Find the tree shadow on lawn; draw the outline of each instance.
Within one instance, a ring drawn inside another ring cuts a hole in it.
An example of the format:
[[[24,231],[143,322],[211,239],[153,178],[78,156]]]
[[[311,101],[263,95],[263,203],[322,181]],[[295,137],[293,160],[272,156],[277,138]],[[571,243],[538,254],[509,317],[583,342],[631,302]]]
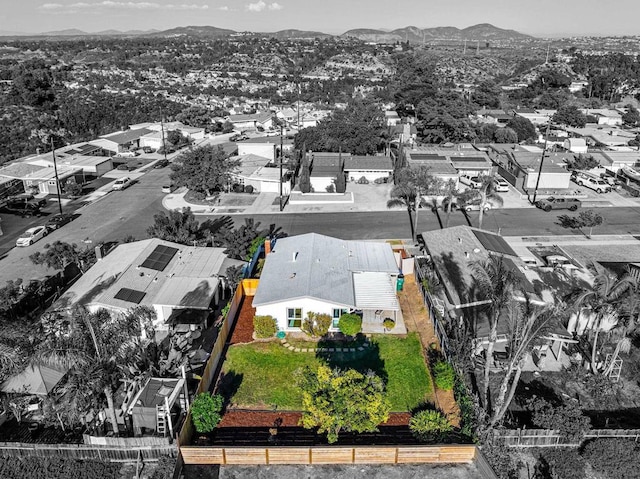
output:
[[[370,343],[370,346],[361,351],[356,350],[355,352],[316,351],[316,358],[322,361],[332,368],[337,368],[342,370],[349,369],[353,369],[364,374],[371,370],[387,384],[388,376],[385,366],[385,361],[381,358],[379,347],[376,343]],[[340,342],[323,339],[318,342],[318,348],[328,349],[333,348],[333,349],[342,347]]]
[[[243,380],[244,375],[241,373],[236,373],[232,371],[230,372],[222,372],[214,389],[215,392],[223,397],[223,409],[222,407],[223,414],[227,409],[232,399],[238,391]]]

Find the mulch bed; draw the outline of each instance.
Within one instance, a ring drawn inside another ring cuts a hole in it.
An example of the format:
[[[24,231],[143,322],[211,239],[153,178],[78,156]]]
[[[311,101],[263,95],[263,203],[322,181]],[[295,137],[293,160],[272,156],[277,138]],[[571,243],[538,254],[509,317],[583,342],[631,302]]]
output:
[[[282,422],[279,427],[298,427],[302,413],[296,412],[258,411],[252,410],[231,410],[226,413],[217,427],[273,427],[276,421],[281,420]],[[385,425],[388,426],[407,426],[411,417],[410,413],[391,413],[389,419]]]
[[[252,336],[254,331],[253,324],[253,318],[255,315],[255,308],[252,307],[252,297],[245,296],[240,307],[240,311],[235,324],[230,340],[229,340],[231,344],[245,343],[249,343],[253,341],[253,337]]]

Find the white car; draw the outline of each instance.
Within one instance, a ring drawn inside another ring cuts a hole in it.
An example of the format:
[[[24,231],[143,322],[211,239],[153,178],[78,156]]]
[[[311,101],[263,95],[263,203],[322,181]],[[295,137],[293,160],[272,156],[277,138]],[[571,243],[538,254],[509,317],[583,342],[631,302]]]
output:
[[[505,192],[509,192],[509,184],[506,180],[502,179],[497,179],[495,185],[495,191],[498,192],[504,193]]]
[[[116,158],[132,158],[138,156],[138,153],[137,153],[133,151],[123,151],[125,152],[121,152],[116,155]]]
[[[465,175],[463,175],[459,177],[460,183],[461,183],[470,187],[473,189],[479,189],[482,185],[482,184],[478,176],[474,176],[472,177]]]
[[[26,230],[16,241],[16,246],[21,247],[30,245],[41,239],[47,235],[49,230],[44,226],[38,226]]]
[[[132,180],[128,177],[122,177],[124,178],[117,179],[113,185],[112,188],[114,190],[122,190],[128,187],[132,184]]]

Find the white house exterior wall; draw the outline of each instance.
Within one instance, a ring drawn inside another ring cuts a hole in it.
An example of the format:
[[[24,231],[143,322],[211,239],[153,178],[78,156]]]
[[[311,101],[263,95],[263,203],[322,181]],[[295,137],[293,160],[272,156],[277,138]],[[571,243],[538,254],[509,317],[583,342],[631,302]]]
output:
[[[348,309],[353,306],[347,305],[339,305],[322,301],[314,298],[301,298],[257,307],[255,314],[260,316],[267,315],[274,317],[276,319],[279,330],[293,331],[300,330],[297,328],[287,328],[287,308],[302,308],[302,319],[306,318],[308,311],[316,313],[327,314],[332,315],[334,309]]]
[[[151,137],[147,138],[143,137],[140,140],[140,146],[143,147],[148,147],[156,149],[160,148],[162,144],[162,139],[159,137]]]
[[[356,181],[364,176],[368,181],[372,182],[379,178],[390,178],[391,172],[387,171],[377,170],[345,170],[345,172],[349,181]]]
[[[540,178],[538,189],[566,189],[570,187],[570,173],[547,173],[543,172]],[[525,189],[535,189],[538,174],[536,172],[527,174],[524,186]]]
[[[334,184],[335,177],[311,177],[310,180],[311,186],[314,192],[318,193],[322,193],[327,192],[327,187]]]

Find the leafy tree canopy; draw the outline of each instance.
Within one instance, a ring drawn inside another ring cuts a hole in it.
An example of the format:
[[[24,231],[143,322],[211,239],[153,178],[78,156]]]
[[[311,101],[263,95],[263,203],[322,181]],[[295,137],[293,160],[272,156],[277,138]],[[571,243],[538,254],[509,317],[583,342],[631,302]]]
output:
[[[154,215],[154,224],[147,229],[147,234],[151,237],[187,245],[191,245],[195,241],[201,240],[202,236],[200,226],[198,222],[190,208],[186,208],[183,212],[171,210],[167,213],[161,213]]]
[[[585,115],[575,106],[571,105],[567,105],[559,108],[552,118],[553,123],[582,128],[586,125],[587,120]]]
[[[89,248],[80,249],[77,245],[59,241],[49,244],[45,244],[44,248],[44,252],[36,252],[28,257],[35,264],[44,265],[52,269],[62,270],[68,265],[74,263],[84,272],[95,263],[96,259],[94,250]]]
[[[515,131],[517,135],[518,141],[526,141],[535,139],[537,135],[536,129],[534,125],[526,118],[519,116],[515,116],[509,120],[505,126]]]
[[[207,145],[190,150],[181,154],[172,165],[171,179],[178,186],[184,186],[202,196],[210,196],[215,192],[222,191],[229,183],[231,179],[231,174],[239,164],[239,160],[230,160],[220,146]]]

